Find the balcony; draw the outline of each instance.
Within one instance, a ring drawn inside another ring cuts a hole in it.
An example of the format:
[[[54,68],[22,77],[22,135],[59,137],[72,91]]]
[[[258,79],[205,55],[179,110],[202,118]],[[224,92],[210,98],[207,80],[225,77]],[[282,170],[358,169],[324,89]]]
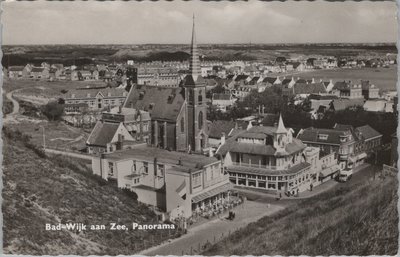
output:
[[[225,174],[225,175],[215,178],[209,181],[206,181],[204,184],[204,186],[205,188],[216,184],[224,181],[228,181],[229,179],[229,174]]]
[[[280,167],[276,166],[265,165],[259,164],[244,163],[236,162],[232,162],[233,165],[243,167],[261,168],[263,169],[276,170],[280,169]]]

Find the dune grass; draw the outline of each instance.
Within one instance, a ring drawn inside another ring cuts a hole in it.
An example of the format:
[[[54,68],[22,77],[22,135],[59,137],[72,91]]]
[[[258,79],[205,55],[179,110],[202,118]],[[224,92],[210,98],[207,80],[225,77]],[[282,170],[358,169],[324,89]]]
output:
[[[291,206],[271,217],[266,217],[240,230],[209,249],[204,255],[307,255],[311,256],[320,255],[393,255],[397,253],[398,243],[397,178],[394,173],[385,177],[372,181],[357,184],[352,188],[335,188],[322,194],[317,197],[308,199]]]

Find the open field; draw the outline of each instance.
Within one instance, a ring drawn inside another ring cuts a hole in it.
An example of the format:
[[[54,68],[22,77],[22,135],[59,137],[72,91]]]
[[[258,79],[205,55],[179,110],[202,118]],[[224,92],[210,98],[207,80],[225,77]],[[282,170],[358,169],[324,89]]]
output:
[[[348,69],[322,70],[318,70],[300,73],[297,76],[308,79],[312,79],[313,78],[317,81],[322,78],[325,81],[333,80],[333,82],[346,80],[350,80],[354,82],[358,82],[361,80],[368,80],[377,87],[384,91],[389,90],[396,90],[397,76],[397,65],[393,65],[388,68],[366,68],[358,69],[360,68]]]
[[[368,80],[383,91],[396,90],[397,76],[397,65],[392,65],[388,68],[360,68],[346,69],[342,68],[332,69],[326,69],[306,71],[301,72],[297,71],[284,73],[269,73],[268,76],[273,77],[279,76],[281,78],[285,77],[288,78],[294,77],[295,78],[299,78],[310,79],[314,78],[317,83],[321,79],[324,81],[329,81],[331,78],[334,84],[336,81],[350,80],[355,83],[361,80]]]
[[[47,148],[57,149],[71,151],[79,149],[85,147],[85,142],[90,134],[81,129],[72,127],[62,122],[50,122],[43,120],[35,120],[38,121],[34,123],[29,120],[20,120],[19,123],[11,123],[7,125],[14,130],[18,130],[27,135],[31,136],[31,142],[38,146],[43,146],[43,126],[44,128],[44,132],[45,144]]]
[[[315,197],[304,199],[276,214],[262,219],[236,232],[226,239],[215,245],[203,255],[281,255],[285,256],[294,255],[325,255],[395,255],[398,250],[398,218],[397,203],[398,199],[397,192],[398,187],[397,174],[390,174],[385,177],[374,180],[366,179],[361,181],[353,179],[350,185],[336,187]]]
[[[19,89],[15,95],[17,98],[19,97],[26,101],[30,101],[39,105],[52,100],[56,100],[63,95],[62,94],[61,90],[67,90],[74,89],[91,85],[104,85],[105,83],[101,81],[52,81],[54,82],[46,81],[40,81],[27,79],[23,79],[15,80],[5,79],[3,82],[3,90],[7,92]]]
[[[79,161],[57,156],[45,157],[21,135],[10,129],[3,130],[3,177],[4,185],[2,194],[3,198],[3,250],[4,254],[57,255],[61,254],[66,255],[130,255],[175,236],[175,231],[161,230],[139,230],[117,231],[109,230],[111,221],[131,227],[132,222],[143,224],[152,224],[157,223],[156,215],[150,208],[143,204],[137,202],[134,195],[118,189],[114,182],[107,182],[93,175],[86,165]],[[88,225],[106,225],[107,230],[89,230],[80,232],[63,230],[59,231],[45,231],[45,223],[56,224],[60,223],[81,222]]]

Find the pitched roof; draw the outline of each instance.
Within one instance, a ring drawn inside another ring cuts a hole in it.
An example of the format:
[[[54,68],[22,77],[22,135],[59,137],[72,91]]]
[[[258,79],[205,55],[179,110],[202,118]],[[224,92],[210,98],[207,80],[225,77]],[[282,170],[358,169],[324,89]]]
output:
[[[137,85],[132,87],[125,101],[123,107],[128,107],[146,111],[150,113],[152,119],[162,120],[176,122],[179,114],[185,101],[183,94],[184,94],[184,88],[163,88],[159,87],[145,86]]]
[[[242,80],[245,80],[250,76],[246,75],[239,75],[235,78],[235,82],[238,82]]]
[[[43,72],[44,70],[44,68],[42,67],[33,67],[31,70],[31,72]]]
[[[346,109],[353,106],[363,106],[364,104],[364,99],[362,98],[359,98],[355,99],[334,99],[332,102],[333,107],[335,111],[345,110]]]
[[[366,140],[371,139],[377,137],[382,137],[382,134],[381,134],[370,126],[368,125],[363,125],[365,126],[357,127],[356,130],[358,132],[360,132],[362,137]]]
[[[250,82],[251,83],[255,83],[261,78],[257,76],[255,77],[253,77]]]
[[[233,128],[235,128],[236,124],[234,121],[218,120],[216,120],[209,124],[209,138],[215,138],[219,139],[222,135],[224,132],[227,137]]]
[[[231,94],[227,93],[229,94],[221,93],[215,93],[212,95],[212,99],[215,100],[231,100],[232,97]]]
[[[23,66],[9,66],[8,71],[23,71],[25,67]]]
[[[226,140],[225,144],[221,146],[218,150],[218,154],[224,155],[228,152],[234,152],[251,154],[264,155],[276,155],[276,149],[270,144],[258,144],[239,142],[236,140],[239,138],[245,137],[262,139],[265,138],[272,138],[274,133],[277,131],[277,127],[254,126],[248,130],[239,130],[235,132],[236,133]],[[292,143],[286,145],[285,150],[287,154],[291,154],[295,152],[299,151],[305,148],[305,145],[299,140],[294,137]]]
[[[272,84],[276,82],[275,81],[278,79],[275,77],[267,77],[265,78],[264,78],[263,82],[267,82]]]
[[[293,86],[294,94],[315,94],[326,93],[326,89],[324,85],[321,83],[309,83],[311,84],[305,83],[298,83],[298,82]]]
[[[105,97],[123,97],[127,95],[127,93],[125,89],[117,88],[92,88],[86,89],[87,88],[83,89],[79,89],[71,90],[66,93],[65,98],[69,99],[72,98],[92,98],[96,97],[97,94],[100,93]],[[74,97],[71,96],[75,95],[74,96]]]
[[[98,121],[92,131],[87,141],[88,144],[90,145],[106,147],[108,143],[110,143],[116,132],[119,126],[119,123],[110,123]]]
[[[341,137],[349,135],[352,131],[345,130],[347,131],[331,129],[308,128],[299,132],[297,136],[297,138],[306,143],[309,142],[319,143],[330,144],[340,145],[340,139]],[[323,135],[327,137],[320,136],[318,135]]]
[[[291,79],[287,78],[282,80],[282,85],[288,84],[293,80]]]
[[[335,82],[333,89],[342,90],[346,90],[350,89],[351,83],[350,81],[346,82],[347,81],[337,81],[339,82]]]

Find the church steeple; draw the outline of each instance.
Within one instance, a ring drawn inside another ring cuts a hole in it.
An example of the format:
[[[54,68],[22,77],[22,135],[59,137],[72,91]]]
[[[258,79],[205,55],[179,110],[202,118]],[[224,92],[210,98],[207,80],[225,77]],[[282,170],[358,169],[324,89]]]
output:
[[[198,80],[197,79],[201,74],[200,66],[200,62],[198,54],[197,46],[196,42],[195,23],[195,17],[193,13],[193,20],[192,35],[190,55],[189,73],[193,78],[194,81]]]

